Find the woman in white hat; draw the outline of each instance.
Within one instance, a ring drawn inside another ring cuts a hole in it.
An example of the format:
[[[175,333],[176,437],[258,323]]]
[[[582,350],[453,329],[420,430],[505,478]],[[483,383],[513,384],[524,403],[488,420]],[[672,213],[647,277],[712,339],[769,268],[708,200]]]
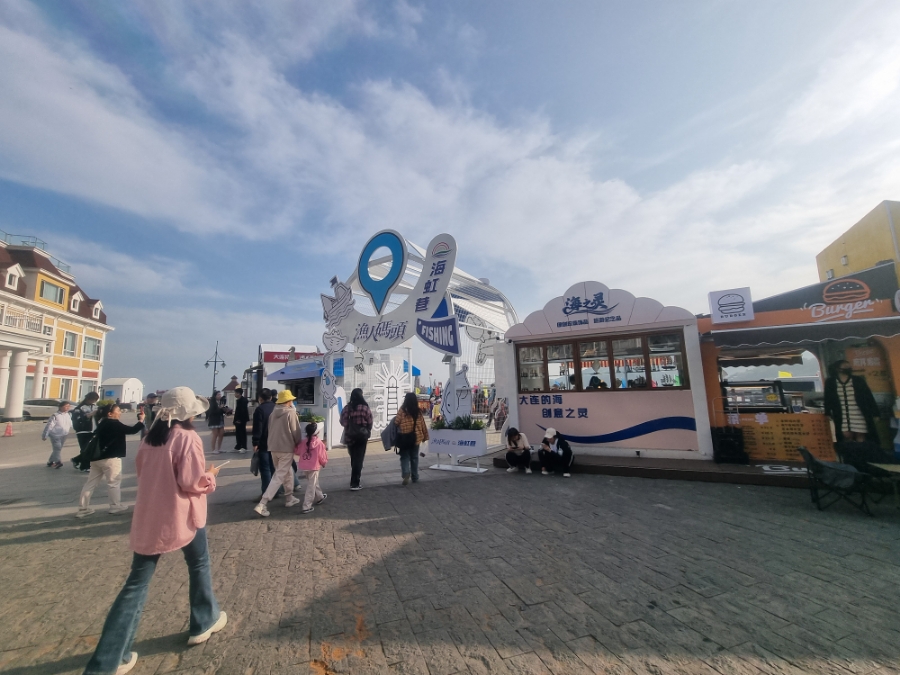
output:
[[[153,425],[141,443],[136,459],[138,486],[130,539],[134,553],[130,575],[107,616],[99,642],[84,675],[121,675],[132,670],[138,657],[131,648],[139,623],[150,582],[161,554],[181,549],[189,570],[190,624],[189,645],[201,644],[226,625],[227,615],[219,609],[212,587],[211,570],[206,531],[207,504],[205,496],[215,490],[218,471],[212,464],[205,466],[203,443],[191,423],[192,418],[208,409],[208,399],[197,396],[188,387],[175,387],[164,394]]]
[[[284,488],[285,506],[290,507],[302,502],[293,495],[295,476],[293,469],[294,451],[302,436],[299,419],[293,404],[295,397],[288,389],[278,393],[275,407],[268,419],[268,430],[267,443],[275,467],[275,472],[260,501],[254,509],[260,515],[266,517],[270,515],[266,504],[273,499],[281,484]]]

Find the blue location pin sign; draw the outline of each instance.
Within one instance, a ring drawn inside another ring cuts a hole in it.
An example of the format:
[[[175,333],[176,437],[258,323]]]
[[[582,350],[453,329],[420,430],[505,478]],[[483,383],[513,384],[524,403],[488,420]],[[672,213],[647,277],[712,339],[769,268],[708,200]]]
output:
[[[357,274],[360,285],[372,300],[378,314],[380,315],[392,289],[400,279],[406,266],[406,250],[405,243],[399,235],[391,231],[384,231],[375,235],[365,246],[359,260]],[[388,248],[392,257],[391,266],[386,276],[380,280],[373,279],[369,272],[369,263],[372,256],[377,249],[383,247]]]

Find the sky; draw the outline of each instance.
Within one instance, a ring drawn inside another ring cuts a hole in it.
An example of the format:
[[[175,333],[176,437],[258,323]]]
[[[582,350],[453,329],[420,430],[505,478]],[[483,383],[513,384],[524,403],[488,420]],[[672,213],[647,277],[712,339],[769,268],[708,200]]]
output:
[[[350,276],[364,242],[379,229],[392,228],[422,246],[441,231],[457,238],[457,266],[503,290],[522,318],[578,281],[595,280],[698,313],[707,311],[708,291],[749,286],[757,299],[818,281],[814,255],[884,199],[897,199],[900,182],[900,4],[888,2],[736,0],[674,3],[597,1],[489,3],[465,0],[448,3],[268,0],[264,3],[84,0],[61,3],[3,0],[0,14],[0,230],[45,239],[52,254],[67,262],[87,295],[100,298],[115,330],[106,343],[104,377],[138,377],[150,389],[182,385],[208,390],[211,372],[202,368],[219,341],[226,379],[251,365],[260,343],[322,344],[321,293],[329,291],[329,278]]]

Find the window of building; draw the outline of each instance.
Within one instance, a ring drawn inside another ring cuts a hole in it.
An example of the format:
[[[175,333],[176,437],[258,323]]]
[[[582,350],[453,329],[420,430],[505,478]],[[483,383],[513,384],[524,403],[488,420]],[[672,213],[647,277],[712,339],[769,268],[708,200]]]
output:
[[[63,288],[54,284],[42,280],[40,287],[40,297],[60,305],[64,304],[65,292]]]
[[[12,290],[16,290],[18,285],[19,276],[14,273],[8,273],[6,279],[6,287]]]
[[[519,392],[582,391],[617,391],[671,388],[684,389],[689,388],[682,332],[618,336],[608,339],[591,338],[569,342],[519,346],[517,350]]]
[[[835,270],[831,269],[826,271],[826,279],[831,281],[834,277],[834,271]]]
[[[78,399],[83,400],[85,396],[89,393],[97,391],[98,385],[97,380],[82,380],[79,387],[79,394]]]
[[[71,399],[73,380],[71,379],[61,379],[60,382],[59,398],[69,400]]]
[[[76,312],[78,311],[80,306],[80,302],[77,298],[73,298],[71,301],[71,311]]]
[[[99,304],[94,307],[92,312],[92,316],[95,320],[100,318],[101,307]]]
[[[68,356],[76,356],[77,344],[77,336],[75,333],[65,332],[63,343],[63,355]]]
[[[841,257],[841,264],[844,266],[848,266],[849,263],[847,254]]]
[[[87,359],[100,360],[101,350],[101,340],[89,337],[85,337],[84,342],[83,357]]]

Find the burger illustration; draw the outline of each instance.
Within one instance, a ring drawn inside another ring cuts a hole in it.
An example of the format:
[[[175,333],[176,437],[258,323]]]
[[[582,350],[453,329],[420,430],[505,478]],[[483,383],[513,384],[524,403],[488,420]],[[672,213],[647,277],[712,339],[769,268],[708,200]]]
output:
[[[823,301],[827,304],[853,302],[869,299],[871,293],[870,289],[864,282],[854,279],[841,279],[828,284],[823,290]]]
[[[734,293],[730,293],[721,296],[718,300],[717,306],[719,311],[723,314],[729,315],[742,313],[745,309],[745,301],[743,296]]]

